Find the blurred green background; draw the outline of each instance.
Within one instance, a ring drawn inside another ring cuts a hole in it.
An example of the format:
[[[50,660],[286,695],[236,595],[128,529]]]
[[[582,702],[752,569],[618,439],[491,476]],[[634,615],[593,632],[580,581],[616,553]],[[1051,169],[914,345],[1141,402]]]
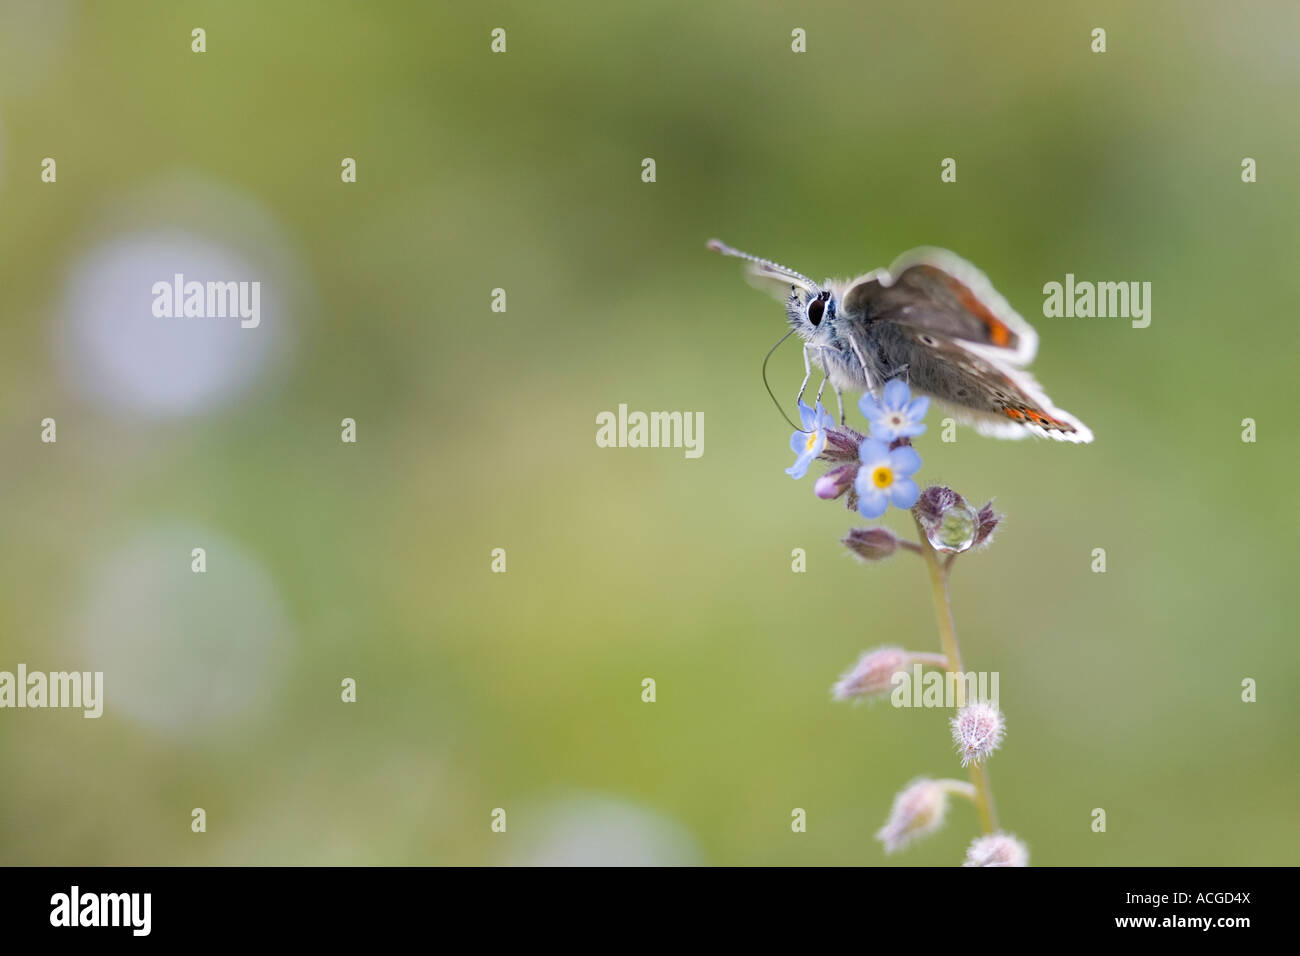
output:
[[[1053,399],[1095,430],[1093,446],[986,440],[965,429],[942,445],[932,411],[920,475],[1008,513],[993,549],[958,561],[952,595],[968,668],[998,672],[1009,735],[989,766],[1003,825],[1027,841],[1035,865],[1300,863],[1294,603],[1295,434],[1300,172],[1293,3],[665,3],[10,3],[0,6],[0,497],[0,669],[104,669],[106,713],[96,722],[71,711],[0,710],[0,862],[11,864],[498,864],[522,862],[881,864],[874,836],[898,787],[919,774],[961,776],[942,712],[832,704],[828,687],[863,649],[883,643],[938,649],[922,564],[905,557],[867,568],[849,559],[837,539],[863,520],[787,478],[789,430],[763,392],[758,362],[784,329],[782,307],[744,285],[739,264],[703,250],[710,235],[817,276],[861,274],[920,244],[944,245],[977,264],[1042,337],[1035,371]],[[151,283],[174,274],[262,282],[262,324],[151,318]],[[595,414],[618,407],[704,412],[704,452],[597,448]],[[1152,282],[1152,321],[1043,318],[1041,288],[1065,277]],[[955,864],[976,830],[973,809],[956,805],[945,830],[889,862]],[[803,366],[789,343],[772,360],[773,389],[793,397]],[[207,574],[190,573],[191,548],[207,548]],[[358,703],[339,702],[342,678],[358,680]],[[358,182],[340,183],[342,157],[357,159]],[[40,443],[42,418],[57,419],[58,443]],[[958,160],[957,183],[939,182],[942,158]],[[1259,681],[1258,703],[1240,702],[1244,677]],[[507,549],[507,573],[490,573],[492,548]],[[1242,157],[1258,161],[1258,183],[1241,182]],[[190,832],[191,808],[207,810],[207,833]],[[357,444],[340,442],[342,418],[357,420]],[[1107,29],[1107,53],[1090,52],[1092,28]],[[57,183],[40,182],[42,158],[57,159]],[[507,53],[488,51],[494,27],[507,30]],[[807,833],[790,832],[793,807],[808,811]],[[207,53],[190,52],[192,28],[207,30]],[[642,678],[657,680],[658,702],[641,703]],[[807,30],[807,54],[791,53],[793,28]],[[507,833],[489,831],[495,807],[508,811]],[[657,183],[641,182],[642,158],[657,160]],[[1258,442],[1240,441],[1244,417],[1258,421]],[[790,571],[795,547],[807,549],[808,573]],[[1090,571],[1096,547],[1107,549],[1107,574]],[[1089,829],[1095,807],[1107,810],[1106,834]]]

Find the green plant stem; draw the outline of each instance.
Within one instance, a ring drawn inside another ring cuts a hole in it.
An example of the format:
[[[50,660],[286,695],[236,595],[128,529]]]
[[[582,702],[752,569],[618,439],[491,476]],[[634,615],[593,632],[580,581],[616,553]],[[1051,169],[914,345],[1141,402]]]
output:
[[[931,544],[919,519],[914,514],[919,534],[920,548],[929,573],[932,598],[943,650],[947,659],[947,670],[959,674],[964,672],[951,606],[948,583],[951,561],[941,564],[938,554]],[[997,831],[997,820],[991,785],[986,764],[972,765],[968,769],[971,780],[975,787],[975,803],[983,833],[992,833]]]

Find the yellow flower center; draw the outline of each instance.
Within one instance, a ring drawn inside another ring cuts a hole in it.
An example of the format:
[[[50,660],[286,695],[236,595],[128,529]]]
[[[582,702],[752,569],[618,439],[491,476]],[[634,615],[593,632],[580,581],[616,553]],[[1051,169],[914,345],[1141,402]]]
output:
[[[811,452],[815,447],[817,439],[817,432],[814,430],[808,437],[806,445],[806,451]]]
[[[892,469],[884,464],[874,469],[871,476],[874,486],[881,489],[887,488],[892,484],[893,478]]]

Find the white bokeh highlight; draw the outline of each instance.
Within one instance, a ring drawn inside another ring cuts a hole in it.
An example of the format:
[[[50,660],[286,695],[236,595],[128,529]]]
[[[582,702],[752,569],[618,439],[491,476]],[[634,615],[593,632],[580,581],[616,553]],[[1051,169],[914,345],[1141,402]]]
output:
[[[126,197],[95,224],[67,265],[54,323],[57,357],[67,385],[98,410],[124,419],[178,419],[214,411],[240,398],[282,361],[292,337],[294,303],[301,285],[294,251],[267,211],[249,196],[205,180],[179,179],[152,185]],[[188,281],[260,283],[260,324],[244,329],[239,317],[155,317],[153,284],[171,281],[178,272]]]
[[[536,813],[518,808],[513,812],[507,806],[507,837],[513,845],[506,862],[512,865],[601,867],[614,866],[681,866],[700,865],[703,861],[699,849],[689,832],[676,821],[654,810],[623,800],[597,794],[579,794],[550,802]]]
[[[69,322],[68,342],[75,381],[91,401],[155,416],[180,417],[219,405],[241,393],[256,378],[271,355],[264,339],[271,327],[242,329],[238,318],[156,318],[152,313],[154,281],[170,281],[174,271],[199,281],[215,280],[254,281],[259,271],[251,262],[217,243],[194,235],[161,232],[123,237],[98,246],[72,266],[65,314]],[[278,309],[263,283],[261,313],[273,321]]]
[[[295,644],[292,623],[268,571],[241,546],[201,527],[177,524],[151,528],[93,558],[71,627],[77,670],[104,671],[104,717],[107,721],[124,719],[163,736],[183,738],[234,731],[265,712],[274,700]],[[197,546],[206,549],[206,574],[191,571],[191,551]]]

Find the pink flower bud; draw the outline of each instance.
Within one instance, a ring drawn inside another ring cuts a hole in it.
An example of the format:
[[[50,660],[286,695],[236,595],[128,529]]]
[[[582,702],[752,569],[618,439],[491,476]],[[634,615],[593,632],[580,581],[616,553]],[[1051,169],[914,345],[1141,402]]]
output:
[[[914,664],[929,666],[946,667],[948,658],[940,653],[906,651],[898,647],[888,646],[864,652],[855,666],[841,677],[832,689],[833,699],[840,700],[883,695],[893,689],[893,676]]]
[[[1001,744],[1005,731],[1005,720],[998,708],[984,701],[977,701],[964,706],[951,721],[952,735],[962,759],[963,768],[973,763],[977,765],[987,758]]]
[[[978,510],[978,528],[974,544],[978,548],[985,547],[991,543],[993,533],[1002,517],[993,509],[993,502],[989,501]]]
[[[826,442],[820,457],[824,460],[835,463],[846,462],[852,463],[856,467],[858,463],[858,449],[865,436],[846,426],[834,426],[826,430]]]
[[[961,781],[921,778],[912,782],[896,795],[888,820],[875,836],[881,841],[887,854],[896,852],[912,841],[934,832],[942,826],[947,809],[949,794],[955,792],[973,800],[975,793],[973,784]]]
[[[858,464],[854,463],[839,466],[829,471],[816,480],[814,491],[817,497],[827,500],[835,499],[852,487],[858,470]]]
[[[864,653],[854,667],[842,676],[832,689],[833,699],[840,700],[877,695],[887,693],[892,689],[892,676],[903,669],[909,664],[909,654],[900,647],[882,647]]]
[[[916,514],[927,527],[937,527],[942,520],[946,512],[959,504],[964,505],[965,501],[959,494],[946,487],[940,486],[929,486],[922,491],[914,508]]]
[[[877,526],[868,528],[853,528],[841,542],[858,557],[868,561],[882,560],[892,555],[898,548],[899,540],[893,532],[886,528]]]
[[[963,867],[1028,867],[1028,850],[1024,843],[1010,834],[998,833],[975,838],[968,849]]]

